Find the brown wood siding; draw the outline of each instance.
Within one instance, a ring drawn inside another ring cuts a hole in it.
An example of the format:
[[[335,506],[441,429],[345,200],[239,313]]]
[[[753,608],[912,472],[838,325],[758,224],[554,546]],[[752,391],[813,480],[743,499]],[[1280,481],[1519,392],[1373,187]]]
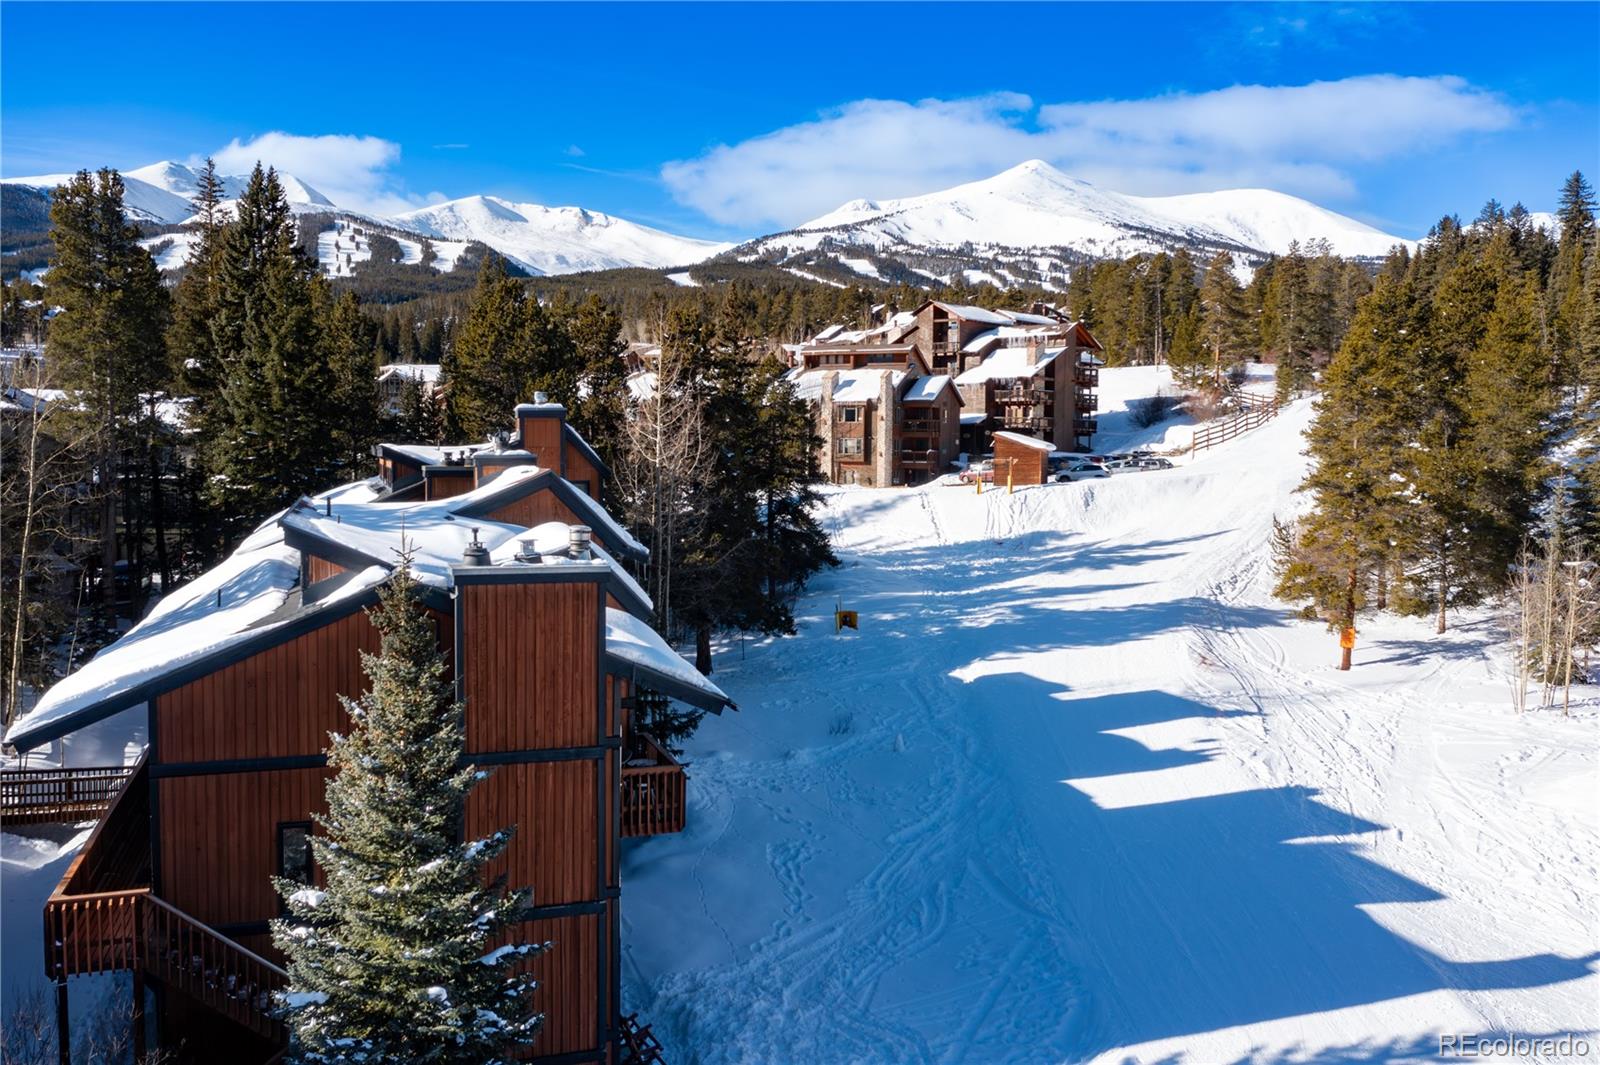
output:
[[[580,490],[593,498],[599,499],[600,475],[598,470],[582,451],[564,441],[566,464],[565,478]]]
[[[346,571],[345,567],[333,561],[314,555],[307,555],[308,579],[311,584],[337,575]]]
[[[448,498],[463,494],[472,490],[474,486],[474,478],[469,468],[458,474],[429,474],[425,476],[425,484],[424,499],[429,500]]]
[[[537,415],[520,417],[518,428],[521,439],[521,448],[535,454],[540,467],[561,472],[562,430],[563,419],[557,416]]]
[[[475,787],[467,799],[466,832],[469,838],[482,838],[507,827],[516,826],[511,844],[487,869],[491,880],[503,874],[512,889],[532,888],[532,904],[538,907],[596,900],[603,894],[597,862],[596,761],[582,760],[490,766],[490,776]]]
[[[1009,463],[1011,471],[1011,483],[1016,486],[1042,484],[1047,480],[1048,460],[1048,451],[1012,441],[997,435],[994,440],[994,477],[996,486],[1004,485],[1007,481]]]
[[[467,649],[459,662],[467,704],[467,748],[471,753],[587,746],[597,742],[597,634],[600,588],[597,582],[567,583],[538,582],[525,584],[470,584],[458,587],[462,630],[458,637]]]
[[[559,521],[568,524],[580,524],[579,520],[570,508],[548,489],[543,489],[518,499],[510,501],[486,515],[489,519],[530,528],[546,522]],[[611,546],[602,542],[609,550]]]
[[[328,731],[346,728],[348,721],[337,696],[358,696],[366,687],[358,652],[377,650],[378,636],[364,613],[359,611],[161,695],[156,705],[154,761],[165,764],[233,759],[314,755],[326,749]]]
[[[535,1006],[545,1013],[544,1026],[532,1051],[535,1058],[599,1048],[598,1022],[604,1003],[598,985],[601,962],[599,936],[603,914],[585,914],[526,922],[516,927],[514,934],[521,942],[551,942],[551,948],[531,961],[530,969],[541,983],[534,995]]]
[[[308,820],[313,813],[325,813],[325,768],[318,768],[163,778],[155,780],[160,837],[159,896],[201,921],[212,926],[266,920],[279,914],[278,898],[270,879],[277,874],[276,836],[278,823]]]

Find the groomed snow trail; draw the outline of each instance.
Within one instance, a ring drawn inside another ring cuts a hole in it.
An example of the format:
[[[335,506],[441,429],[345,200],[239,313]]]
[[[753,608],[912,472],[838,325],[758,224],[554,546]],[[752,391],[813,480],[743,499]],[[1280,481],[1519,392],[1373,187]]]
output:
[[[1597,1027],[1595,884],[1600,874],[1595,717],[1511,716],[1484,629],[1435,636],[1409,621],[1373,622],[1347,675],[1330,668],[1337,649],[1320,626],[1296,621],[1267,594],[1270,519],[1295,510],[1307,405],[1182,469],[979,495],[962,488],[832,492],[825,517],[844,565],[817,578],[797,608],[798,636],[723,650],[716,679],[745,709],[706,722],[690,746],[689,828],[631,845],[624,855],[624,997],[662,1034],[673,1062],[1376,1061],[1434,1058],[1442,1033],[1558,1034]],[[862,613],[860,633],[832,634],[835,600]]]

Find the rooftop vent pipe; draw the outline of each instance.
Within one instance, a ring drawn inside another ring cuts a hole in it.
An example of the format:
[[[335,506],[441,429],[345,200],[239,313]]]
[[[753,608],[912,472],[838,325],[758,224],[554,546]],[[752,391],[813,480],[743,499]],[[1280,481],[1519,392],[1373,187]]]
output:
[[[591,528],[584,525],[574,525],[569,527],[569,536],[568,555],[575,560],[588,560],[591,556]]]
[[[472,527],[472,540],[463,552],[463,564],[470,566],[490,566],[490,555],[485,545],[481,543],[478,537],[478,527]]]
[[[534,393],[534,403],[538,405],[543,405],[548,403],[548,394],[545,392],[539,391]]]
[[[530,537],[519,541],[520,545],[517,561],[532,564],[542,564],[542,555],[537,551],[535,539]]]

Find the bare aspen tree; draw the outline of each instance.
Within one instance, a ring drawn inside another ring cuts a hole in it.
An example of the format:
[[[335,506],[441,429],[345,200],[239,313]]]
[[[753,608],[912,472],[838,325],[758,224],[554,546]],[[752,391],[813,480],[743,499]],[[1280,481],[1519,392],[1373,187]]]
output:
[[[654,602],[658,629],[671,636],[670,608],[675,545],[691,533],[696,517],[688,502],[689,491],[697,479],[709,474],[710,455],[691,368],[684,356],[665,345],[656,363],[654,387],[635,404],[623,430],[623,457],[617,471],[618,485],[634,527],[644,530],[649,553],[644,583]]]
[[[66,625],[62,595],[53,595],[49,583],[72,571],[72,559],[85,545],[84,531],[75,524],[73,510],[83,487],[82,466],[72,457],[82,429],[69,419],[43,358],[19,359],[9,370],[0,401],[0,522],[4,544],[4,624],[0,639],[4,652],[0,691],[0,716],[7,727],[22,709],[26,690],[45,687],[54,679],[53,638]]]

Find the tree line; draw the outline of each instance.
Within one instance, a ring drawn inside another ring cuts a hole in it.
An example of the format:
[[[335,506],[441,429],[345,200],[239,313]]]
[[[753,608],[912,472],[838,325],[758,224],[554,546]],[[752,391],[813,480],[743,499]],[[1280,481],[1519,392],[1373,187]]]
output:
[[[1600,526],[1600,443],[1594,421],[1600,399],[1600,261],[1593,190],[1578,172],[1562,188],[1557,231],[1534,228],[1525,212],[1490,202],[1470,226],[1445,217],[1413,255],[1397,249],[1355,305],[1352,321],[1326,370],[1307,444],[1312,467],[1302,489],[1311,499],[1308,513],[1276,528],[1277,592],[1336,629],[1351,629],[1366,608],[1433,616],[1438,633],[1446,631],[1451,611],[1491,599],[1525,578],[1530,542],[1538,554],[1565,543],[1592,556]],[[1570,633],[1570,640],[1594,642],[1592,633]]]

